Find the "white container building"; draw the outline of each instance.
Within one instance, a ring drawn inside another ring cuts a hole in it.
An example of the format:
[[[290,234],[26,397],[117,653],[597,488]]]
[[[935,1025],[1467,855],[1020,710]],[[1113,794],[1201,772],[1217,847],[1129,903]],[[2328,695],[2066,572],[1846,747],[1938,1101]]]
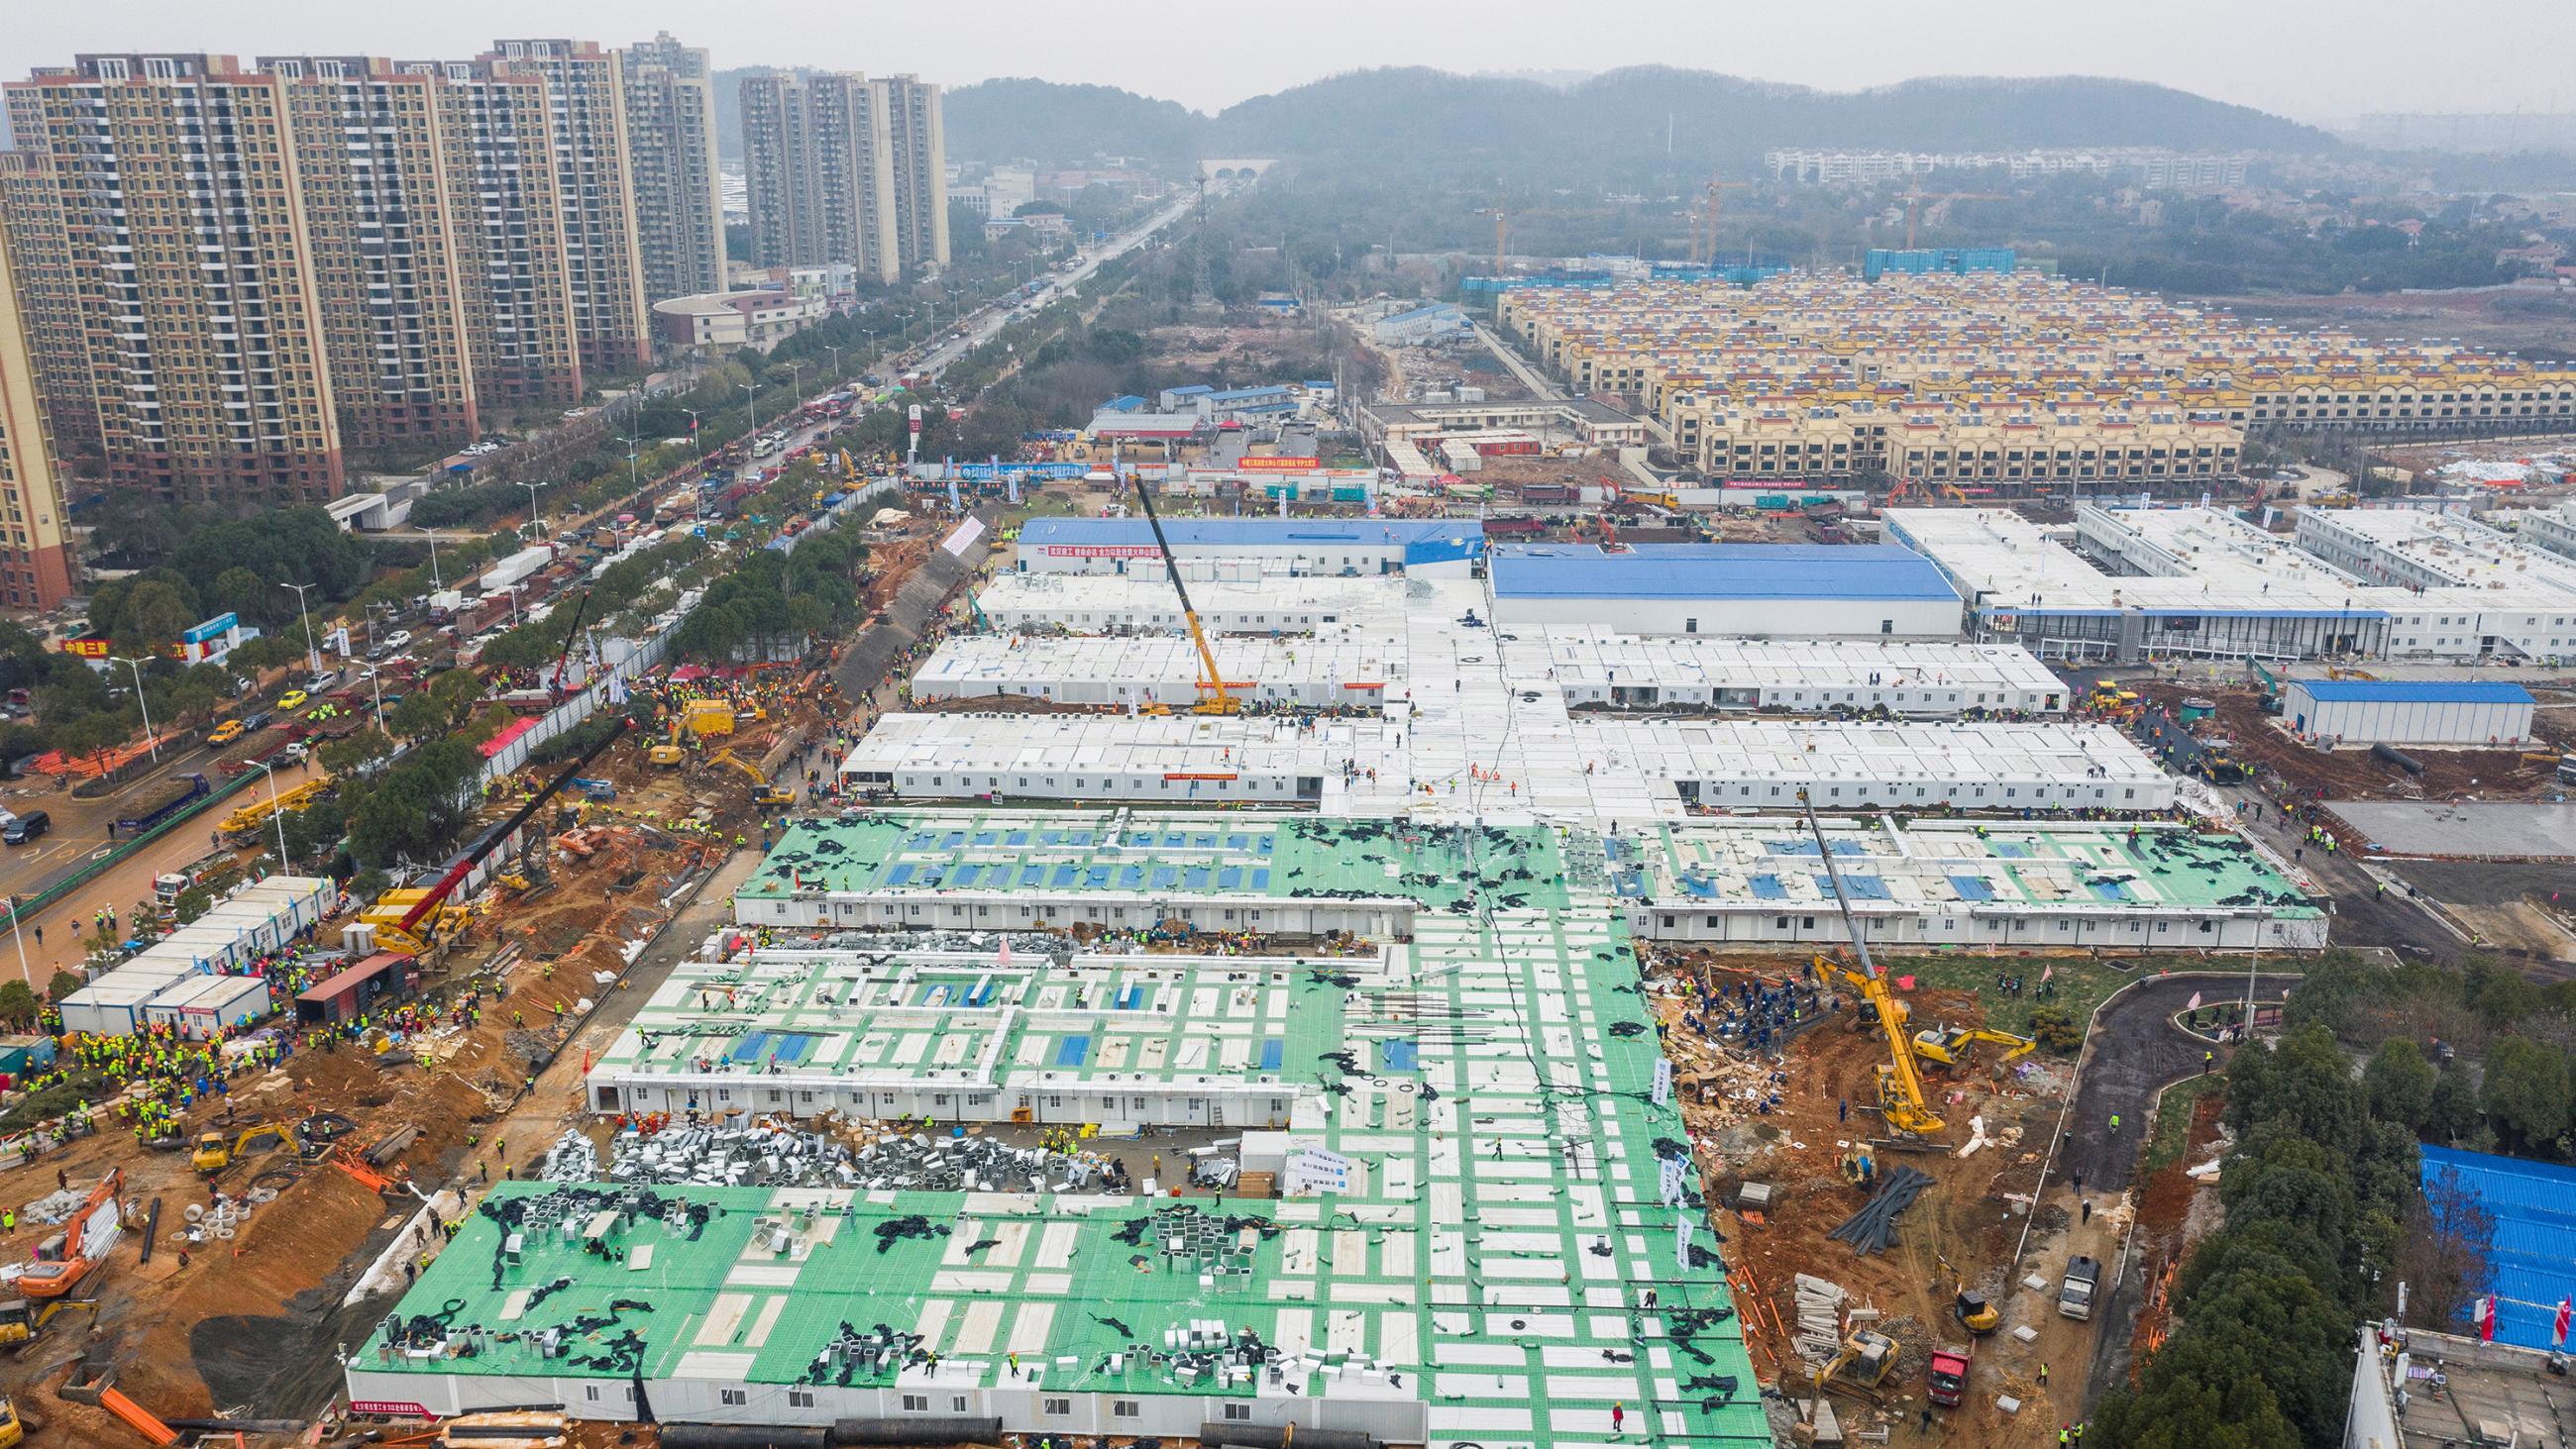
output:
[[[2535,698],[2520,684],[2496,681],[2290,680],[2283,685],[2283,720],[2304,739],[2355,744],[2406,744],[2504,748],[2528,743],[2532,737]]]
[[[243,1029],[265,1018],[275,1010],[272,988],[264,977],[244,975],[216,975],[182,979],[143,1006],[143,1021],[148,1027],[169,1023],[183,1036],[193,1040],[211,1040],[229,1030]]]

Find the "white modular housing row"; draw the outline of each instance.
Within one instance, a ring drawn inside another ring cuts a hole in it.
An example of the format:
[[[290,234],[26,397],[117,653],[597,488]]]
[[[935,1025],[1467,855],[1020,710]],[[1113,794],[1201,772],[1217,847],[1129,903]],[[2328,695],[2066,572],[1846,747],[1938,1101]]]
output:
[[[159,1021],[173,1024],[192,1037],[208,1037],[263,1019],[275,1007],[266,978],[250,973],[259,958],[282,949],[329,914],[340,892],[329,878],[277,876],[246,885],[183,928],[158,941],[61,1001],[64,1031],[96,1035],[132,1035]]]

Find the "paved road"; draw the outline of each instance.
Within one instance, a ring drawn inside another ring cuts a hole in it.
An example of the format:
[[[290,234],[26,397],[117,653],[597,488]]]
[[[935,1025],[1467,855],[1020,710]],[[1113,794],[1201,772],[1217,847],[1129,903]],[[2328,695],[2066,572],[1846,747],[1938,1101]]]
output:
[[[232,809],[267,797],[269,785],[263,780],[171,830],[45,910],[29,914],[16,938],[0,944],[0,980],[20,974],[20,950],[23,946],[29,983],[40,992],[56,969],[77,969],[85,955],[76,943],[97,909],[113,906],[128,923],[134,903],[151,898],[153,877],[187,864],[216,848],[210,834]],[[282,793],[318,776],[309,766],[298,765],[276,769],[276,788]],[[90,854],[84,850],[65,870],[87,863]]]
[[[2130,1183],[2147,1128],[2148,1110],[2161,1087],[2199,1070],[2207,1045],[2169,1025],[2196,993],[2208,1004],[2242,1000],[2246,989],[2244,974],[2174,977],[2138,983],[2103,1012],[2098,1036],[2066,1125],[2070,1138],[2062,1145],[2056,1175],[2069,1180],[2081,1175],[2088,1191],[2124,1191]],[[2276,1001],[2292,977],[2264,972],[2253,987],[2258,1001]],[[2109,1125],[2114,1113],[2121,1119],[2116,1132]]]
[[[1479,341],[1536,397],[1543,400],[1557,400],[1564,396],[1563,391],[1520,357],[1518,353],[1482,322],[1472,324]]]

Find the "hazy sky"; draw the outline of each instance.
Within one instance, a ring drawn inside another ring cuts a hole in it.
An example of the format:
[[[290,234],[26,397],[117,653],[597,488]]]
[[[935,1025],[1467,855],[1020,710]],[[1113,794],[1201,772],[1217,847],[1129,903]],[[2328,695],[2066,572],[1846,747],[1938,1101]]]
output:
[[[719,65],[804,64],[918,74],[953,85],[1008,74],[1117,85],[1207,109],[1339,71],[1380,64],[1427,64],[1455,70],[1597,70],[1651,61],[1845,90],[1938,74],[2101,74],[2155,81],[2313,121],[2336,121],[2370,110],[2546,110],[2576,107],[2576,2],[2555,0],[2171,0],[2113,5],[2100,0],[1983,0],[1970,6],[1864,0],[1829,5],[1786,0],[1629,0],[1616,4],[1498,0],[1288,0],[1248,5],[1143,3],[1139,0],[956,0],[901,4],[823,0],[453,0],[397,5],[317,0],[13,0],[0,31],[0,75],[15,77],[83,50],[184,49],[236,54],[294,51],[453,57],[477,52],[494,36],[564,35],[624,44],[662,27],[713,50]]]

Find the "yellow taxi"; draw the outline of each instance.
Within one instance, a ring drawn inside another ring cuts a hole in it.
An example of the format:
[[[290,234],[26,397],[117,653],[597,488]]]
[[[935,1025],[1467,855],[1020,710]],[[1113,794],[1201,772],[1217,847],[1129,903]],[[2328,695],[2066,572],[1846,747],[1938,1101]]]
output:
[[[220,746],[228,744],[242,737],[247,731],[241,720],[225,720],[213,729],[207,739],[211,745]]]

